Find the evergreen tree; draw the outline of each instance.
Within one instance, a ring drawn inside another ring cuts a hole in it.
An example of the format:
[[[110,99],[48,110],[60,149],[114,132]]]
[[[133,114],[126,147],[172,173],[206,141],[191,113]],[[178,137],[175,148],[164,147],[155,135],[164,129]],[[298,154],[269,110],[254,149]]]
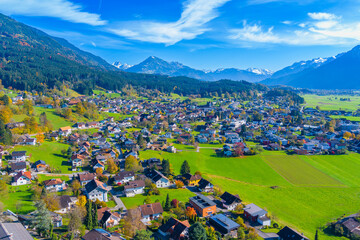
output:
[[[146,144],[146,143],[142,135],[143,134],[140,134],[137,139],[137,143],[140,147],[141,148],[145,148]]]
[[[185,160],[182,164],[181,169],[180,171],[181,175],[188,174],[190,174],[191,170],[190,172],[190,167],[187,161]]]
[[[98,219],[97,204],[93,203],[95,204],[92,204],[93,207],[92,212],[93,210],[92,215],[92,220],[93,228],[97,228],[98,226]]]
[[[205,228],[200,224],[202,223],[197,222],[196,223],[192,225],[189,229],[189,233],[188,231],[189,236],[189,240],[207,240],[206,232]]]
[[[169,211],[171,207],[170,198],[169,199],[169,194],[167,194],[166,201],[164,207],[164,209],[165,211]]]
[[[92,219],[93,221],[92,214],[92,202],[89,198],[86,204],[86,210],[87,214],[86,212],[85,222],[84,222],[86,226],[89,230],[92,230],[93,226]]]
[[[315,239],[313,240],[318,240],[318,230],[316,230]]]
[[[13,144],[12,143],[12,134],[10,130],[11,129],[6,128],[4,123],[0,118],[0,144],[9,145]]]
[[[51,226],[52,222],[50,214],[44,202],[43,201],[39,201],[35,203],[36,210],[33,223],[35,228],[39,234],[43,235],[43,236],[48,234],[51,229]]]
[[[138,230],[137,229],[136,234],[133,239],[136,240],[152,240],[155,238],[152,238],[152,232],[147,230]]]
[[[164,159],[162,162],[162,172],[165,176],[169,176],[170,174],[170,165],[169,161]]]

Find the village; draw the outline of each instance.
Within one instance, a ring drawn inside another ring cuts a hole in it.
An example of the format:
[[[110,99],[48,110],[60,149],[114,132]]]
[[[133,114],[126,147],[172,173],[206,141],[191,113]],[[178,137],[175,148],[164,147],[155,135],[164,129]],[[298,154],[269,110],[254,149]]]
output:
[[[342,111],[327,111],[294,104],[281,96],[274,99],[254,97],[253,101],[242,102],[232,98],[215,98],[200,102],[160,95],[156,99],[112,97],[110,92],[88,97],[62,97],[57,104],[48,104],[39,96],[20,94],[10,99],[20,107],[26,100],[39,112],[43,109],[68,109],[76,113],[82,108],[91,104],[101,116],[108,115],[101,120],[78,122],[40,133],[13,134],[13,144],[9,147],[0,147],[3,179],[13,188],[29,186],[34,189],[34,197],[44,200],[45,206],[37,206],[37,210],[25,213],[20,206],[15,209],[4,209],[7,216],[19,221],[19,228],[26,232],[37,218],[40,211],[47,211],[51,221],[51,235],[42,236],[49,239],[61,239],[64,229],[72,238],[91,239],[144,239],[151,236],[157,239],[202,239],[191,237],[204,231],[208,239],[313,239],[313,236],[306,236],[294,227],[283,225],[266,210],[266,206],[259,207],[256,202],[243,202],[241,193],[223,191],[222,187],[212,182],[205,170],[191,171],[191,159],[171,159],[179,153],[196,153],[206,151],[223,161],[257,155],[267,152],[283,152],[285,156],[342,155],[360,151],[360,124],[344,119],[332,119],[330,115],[349,116],[357,113]],[[64,159],[61,170],[47,159],[37,159],[25,149],[53,143],[60,143],[67,147],[58,153]],[[360,223],[352,217],[353,225],[340,223],[342,227],[351,234],[360,235]],[[26,129],[28,123],[12,121],[6,124],[6,128],[18,133],[17,129]],[[83,219],[76,218],[73,214],[84,215]],[[137,198],[135,205],[130,202]]]

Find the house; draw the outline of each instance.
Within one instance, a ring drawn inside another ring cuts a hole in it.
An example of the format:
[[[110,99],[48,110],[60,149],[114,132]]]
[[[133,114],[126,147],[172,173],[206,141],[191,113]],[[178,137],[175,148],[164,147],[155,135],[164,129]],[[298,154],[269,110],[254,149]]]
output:
[[[156,170],[152,170],[154,169],[147,171],[147,173],[145,173],[146,176],[151,179],[153,183],[155,183],[158,188],[166,188],[170,186],[170,180],[163,175],[163,174]]]
[[[202,178],[199,182],[198,185],[198,187],[199,191],[204,192],[212,192],[214,191],[213,187],[214,188],[213,184],[212,184],[208,181],[207,180]]]
[[[67,127],[63,127],[59,128],[59,131],[58,132],[60,136],[69,136],[72,132],[72,128],[69,126],[65,126]]]
[[[93,179],[85,185],[85,192],[88,199],[95,201],[97,198],[100,202],[101,201],[107,202],[108,200],[107,193],[108,195],[108,190],[106,184],[95,179]]]
[[[218,215],[211,216],[209,220],[209,224],[217,231],[221,233],[223,235],[225,235],[233,237],[237,237],[237,230],[240,226],[240,225],[229,218],[222,214],[216,214]]]
[[[118,213],[114,213],[110,212],[109,208],[105,207],[105,208],[98,209],[98,218],[100,226],[101,226],[106,229],[106,228],[110,228],[115,226],[118,225],[121,219],[120,215]]]
[[[124,171],[120,172],[116,175],[114,177],[114,182],[117,186],[118,185],[124,184],[130,181],[134,181],[135,180],[135,176],[134,172],[130,171]]]
[[[16,151],[12,152],[12,159],[8,162],[25,162],[27,158],[26,153],[26,151]]]
[[[85,161],[85,157],[82,155],[78,154],[74,154],[71,158],[70,160],[72,164],[73,169],[74,168],[83,166],[82,165],[84,159]]]
[[[40,172],[45,172],[47,168],[47,166],[45,162],[46,161],[40,160],[36,161],[36,162],[32,164],[31,169],[32,167],[33,171]]]
[[[138,194],[142,194],[144,193],[145,183],[143,180],[137,180],[129,182],[128,183],[128,184],[124,186],[124,190],[126,197],[133,197]]]
[[[176,148],[173,146],[168,146],[166,150],[168,151],[166,152],[172,153],[176,153]]]
[[[243,210],[244,210],[244,216],[249,220],[252,222],[257,222],[263,226],[269,226],[271,225],[271,221],[267,216],[267,211],[263,209],[252,203],[253,204],[246,205]]]
[[[147,223],[155,219],[157,219],[162,215],[163,211],[163,209],[160,202],[155,202],[157,203],[147,204],[139,206],[139,211],[140,209],[142,219],[140,220],[144,223]]]
[[[180,221],[174,218],[170,218],[166,223],[159,227],[157,232],[155,236],[155,239],[168,240],[177,240],[186,239],[186,238],[188,234],[188,230],[190,226],[189,222],[187,220],[183,221]]]
[[[37,139],[35,138],[28,138],[25,140],[25,144],[28,145],[30,145],[35,146],[37,141]]]
[[[121,237],[122,236],[118,233],[114,232],[112,233],[100,228],[98,229],[93,229],[85,234],[81,239],[84,240],[126,240],[125,238]]]
[[[80,182],[82,186],[84,186],[91,181],[95,179],[96,179],[96,174],[94,173],[81,173],[83,174],[79,174],[78,177]]]
[[[16,175],[17,173],[22,171],[25,172],[27,167],[26,162],[16,162],[14,163],[10,163],[10,175]]]
[[[71,197],[67,195],[62,195],[57,197],[59,204],[59,209],[54,211],[57,213],[64,214],[70,211],[76,204],[78,200],[76,197]]]
[[[228,210],[231,211],[235,210],[235,209],[241,202],[241,200],[238,195],[233,195],[227,192],[225,192],[220,196],[223,207]]]
[[[60,179],[52,179],[44,181],[43,182],[44,186],[47,191],[54,192],[59,192],[65,190],[67,188],[66,185],[65,181],[64,181]]]
[[[32,240],[34,239],[30,234],[20,222],[2,222],[4,223],[0,223],[0,239],[5,240]]]
[[[204,217],[210,216],[216,213],[216,206],[215,202],[214,202],[207,197],[203,195],[199,194],[199,195],[192,197],[189,200],[190,205],[194,208],[199,216]]]
[[[184,174],[183,176],[182,174],[182,177],[186,185],[191,186],[198,186],[199,181],[203,178],[199,175]]]
[[[286,226],[278,232],[278,236],[280,237],[280,240],[310,240],[302,234],[301,234],[293,229],[289,227]]]
[[[95,159],[93,159],[92,162],[93,169],[95,172],[97,168],[101,168],[104,172],[105,169],[105,166],[103,162],[99,160]]]
[[[31,177],[31,172],[25,172],[22,171],[18,172],[16,176],[13,179],[12,185],[18,185],[16,186],[29,184],[31,183],[32,175]]]

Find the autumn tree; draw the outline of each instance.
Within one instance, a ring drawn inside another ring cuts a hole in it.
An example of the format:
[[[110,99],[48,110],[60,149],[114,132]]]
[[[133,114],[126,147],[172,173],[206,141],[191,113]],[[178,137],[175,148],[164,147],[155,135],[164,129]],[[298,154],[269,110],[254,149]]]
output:
[[[95,170],[97,176],[102,176],[103,172],[103,169],[100,167],[96,168],[96,172]]]
[[[25,101],[24,99],[23,109],[25,114],[29,116],[33,115],[34,110],[32,101],[27,99]]]
[[[38,133],[36,136],[36,138],[37,142],[41,144],[42,143],[44,142],[45,138],[44,134]]]
[[[9,123],[12,117],[12,112],[10,108],[6,106],[0,106],[0,121],[1,121],[5,124]]]
[[[125,169],[126,171],[130,171],[137,172],[142,170],[142,167],[139,162],[134,156],[131,155],[127,157],[125,161]]]
[[[195,209],[191,207],[187,207],[186,210],[185,214],[187,218],[191,219],[195,217],[197,215]]]
[[[78,196],[79,194],[79,190],[81,189],[81,185],[79,181],[76,179],[72,181],[71,186],[72,189],[75,195]],[[83,197],[85,197],[84,195]]]
[[[115,163],[113,159],[109,159],[107,162],[108,168],[107,166],[107,171],[111,173],[112,174],[114,174],[119,171],[119,169],[117,165]]]

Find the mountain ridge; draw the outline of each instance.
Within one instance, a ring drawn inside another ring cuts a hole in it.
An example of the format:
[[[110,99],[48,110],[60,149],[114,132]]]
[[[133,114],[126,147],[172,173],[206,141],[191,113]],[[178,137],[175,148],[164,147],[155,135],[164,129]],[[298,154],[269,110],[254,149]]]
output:
[[[183,76],[195,78],[200,80],[211,81],[215,81],[223,79],[228,79],[232,80],[237,81],[243,80],[251,82],[258,82],[267,78],[272,75],[272,71],[266,69],[250,68],[243,70],[235,68],[231,68],[219,69],[212,71],[208,71],[195,69],[178,62],[173,61],[169,62],[155,56],[150,56],[140,63],[127,68],[123,68],[122,65],[118,66],[116,61],[113,65],[124,71],[131,72],[139,73],[156,74],[172,76]]]

